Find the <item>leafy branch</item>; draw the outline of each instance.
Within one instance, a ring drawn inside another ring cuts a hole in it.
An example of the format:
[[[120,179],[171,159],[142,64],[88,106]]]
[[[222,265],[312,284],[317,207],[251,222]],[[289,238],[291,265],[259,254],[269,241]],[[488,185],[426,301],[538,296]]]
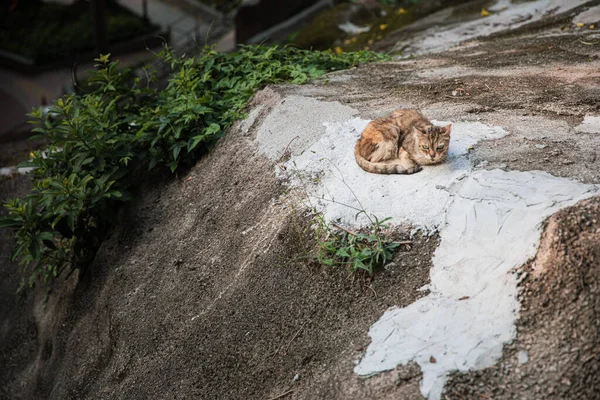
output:
[[[330,51],[318,52],[286,47],[242,46],[237,52],[224,54],[207,47],[196,57],[176,57],[167,46],[158,56],[172,68],[166,88],[158,90],[147,84],[140,86],[140,79],[127,69],[122,69],[106,55],[98,57],[95,71],[91,71],[85,87],[77,94],[70,94],[56,100],[45,116],[39,108],[29,114],[32,131],[49,143],[45,150],[32,152],[29,159],[18,167],[32,167],[33,189],[27,196],[5,201],[8,216],[0,218],[0,227],[14,228],[15,246],[9,257],[30,273],[25,287],[30,287],[40,280],[49,285],[66,270],[72,272],[90,264],[105,234],[116,221],[116,214],[121,203],[130,199],[130,190],[135,185],[133,171],[165,167],[173,171],[183,165],[190,166],[218,140],[235,120],[244,117],[244,109],[256,91],[268,84],[287,82],[302,84],[329,71],[348,68],[363,62],[383,60],[386,56],[370,52],[336,54]],[[150,79],[154,73],[144,71]]]

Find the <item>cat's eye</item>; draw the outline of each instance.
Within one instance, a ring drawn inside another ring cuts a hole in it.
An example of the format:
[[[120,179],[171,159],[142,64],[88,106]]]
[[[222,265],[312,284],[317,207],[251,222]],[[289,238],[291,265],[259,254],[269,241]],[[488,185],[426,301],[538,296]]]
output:
[[[437,150],[441,150],[445,147],[443,146],[445,145],[441,144],[437,146]]]
[[[422,145],[422,147],[424,150],[428,150],[429,148],[429,146],[427,145]]]

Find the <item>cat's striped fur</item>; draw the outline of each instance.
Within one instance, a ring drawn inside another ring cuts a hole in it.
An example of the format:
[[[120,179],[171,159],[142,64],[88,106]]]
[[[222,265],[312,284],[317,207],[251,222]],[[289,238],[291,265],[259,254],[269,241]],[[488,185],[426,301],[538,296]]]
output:
[[[356,144],[354,154],[358,165],[367,172],[382,174],[411,174],[422,170],[421,166],[443,162],[447,156],[451,125],[444,127],[435,126],[426,118],[416,110],[406,109],[400,109],[385,117],[379,118],[369,123]]]

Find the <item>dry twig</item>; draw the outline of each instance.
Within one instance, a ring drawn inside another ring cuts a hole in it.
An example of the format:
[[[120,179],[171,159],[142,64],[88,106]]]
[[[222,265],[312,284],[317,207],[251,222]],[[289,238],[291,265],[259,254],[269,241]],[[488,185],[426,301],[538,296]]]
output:
[[[377,298],[378,297],[376,291],[371,287],[373,286],[369,285],[366,287],[369,288],[374,294],[375,298]]]
[[[286,347],[284,354],[287,354],[287,352],[292,343],[300,333],[309,320],[306,320],[300,328],[289,341],[287,346]]]
[[[293,392],[293,389],[291,389],[287,391],[269,399],[267,400],[274,400],[279,399]]]
[[[283,154],[281,156],[277,162],[280,163],[285,157],[289,155],[289,147],[293,141],[300,138],[301,137],[297,136],[292,139],[291,139],[284,150]]]
[[[335,223],[332,223],[332,226],[336,227],[336,228],[346,232],[349,234],[354,235],[352,236],[357,236],[358,233],[350,230],[339,225]]]

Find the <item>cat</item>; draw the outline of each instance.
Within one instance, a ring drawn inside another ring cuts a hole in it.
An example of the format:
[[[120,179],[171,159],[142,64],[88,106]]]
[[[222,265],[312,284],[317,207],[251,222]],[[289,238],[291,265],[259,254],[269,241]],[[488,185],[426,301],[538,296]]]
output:
[[[429,165],[443,162],[447,157],[450,138],[451,124],[444,127],[432,125],[429,120],[416,110],[408,109],[398,109],[388,116],[375,119],[367,125],[356,144],[354,152],[357,164],[367,172],[382,174],[412,174],[422,170],[422,165]]]

